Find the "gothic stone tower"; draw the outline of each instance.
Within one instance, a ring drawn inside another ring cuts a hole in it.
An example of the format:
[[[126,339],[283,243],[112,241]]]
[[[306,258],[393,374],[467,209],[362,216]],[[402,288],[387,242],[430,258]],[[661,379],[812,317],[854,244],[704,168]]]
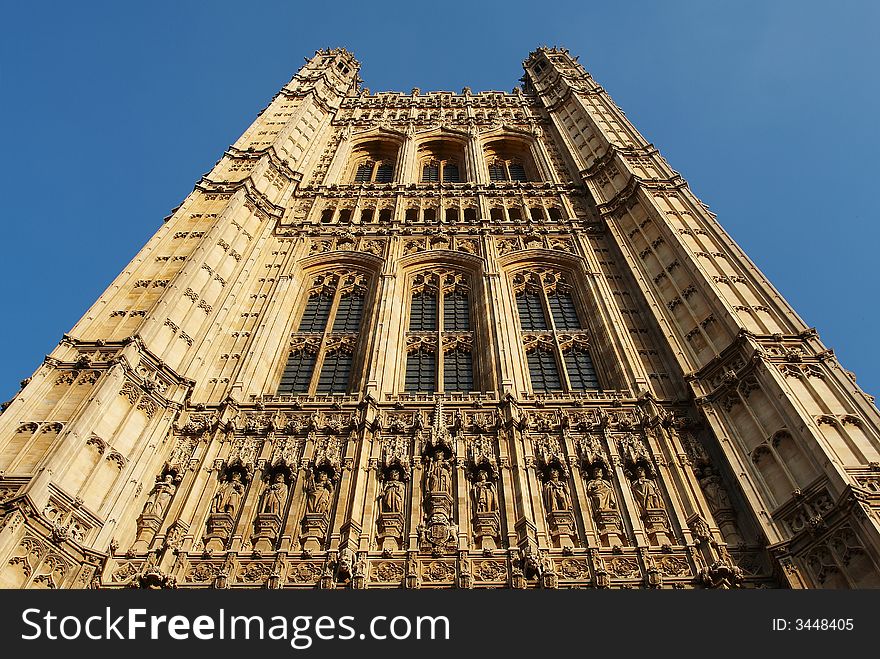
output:
[[[737,587],[846,588],[880,586],[880,415],[866,394],[721,228],[714,217],[567,50],[540,48],[526,59],[524,85],[513,92],[370,93],[359,85],[357,61],[343,49],[320,51],[286,85],[28,380],[0,417],[0,580],[3,587],[141,587],[404,588]]]

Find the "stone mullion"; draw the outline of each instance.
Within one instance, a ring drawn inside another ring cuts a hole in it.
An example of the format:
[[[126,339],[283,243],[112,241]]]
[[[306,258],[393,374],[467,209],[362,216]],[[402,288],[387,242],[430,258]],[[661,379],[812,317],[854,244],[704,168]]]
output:
[[[538,545],[544,547],[550,547],[552,544],[547,527],[546,517],[543,499],[543,484],[539,476],[539,471],[532,443],[525,433],[521,433],[520,437],[523,453],[523,460],[520,472],[523,483],[523,500],[528,506],[524,516],[533,524]],[[520,536],[520,543],[524,539]]]
[[[699,512],[699,507],[692,496],[688,496],[690,489],[687,476],[683,471],[675,458],[675,453],[664,430],[660,426],[645,430],[650,453],[658,469],[657,485],[665,495],[664,499],[667,509],[667,516],[671,525],[675,516],[677,524],[687,543],[693,541],[692,532],[687,523],[688,518]],[[671,528],[669,535],[674,544],[677,537],[676,530]],[[702,515],[707,522],[712,520],[711,516]]]
[[[619,486],[621,499],[618,511],[621,515],[624,521],[628,520],[631,525],[631,531],[635,539],[636,546],[641,547],[649,546],[648,538],[644,526],[640,509],[633,496],[630,481],[626,476],[622,459],[612,438],[606,434],[605,439],[610,449],[609,453],[613,478]]]
[[[473,536],[472,521],[469,488],[469,481],[467,477],[467,458],[463,455],[454,460],[456,474],[457,506],[453,509],[452,524],[457,524],[459,537],[457,539],[457,545],[459,549],[467,549]],[[457,441],[458,447],[464,454],[465,450],[465,441]]]
[[[328,549],[338,549],[341,543],[344,527],[348,525],[353,516],[353,493],[360,485],[357,477],[359,472],[354,466],[358,451],[356,444],[357,442],[345,441],[344,453],[341,467],[339,471],[340,475],[336,489],[338,493],[333,517],[327,531]],[[348,546],[348,537],[346,536],[344,545]]]
[[[405,344],[401,336],[401,316],[403,312],[401,301],[404,293],[401,289],[400,280],[397,274],[401,248],[399,237],[395,236],[390,239],[385,266],[377,282],[376,303],[379,307],[373,332],[374,339],[371,354],[367,356],[366,393],[377,398],[394,392],[391,387],[396,385],[400,354],[405,351]]]
[[[509,281],[502,281],[503,273],[491,273],[483,276],[490,302],[490,308],[493,312],[491,318],[497,339],[497,347],[500,372],[501,396],[527,391],[525,375],[523,371],[522,352],[522,336],[516,331],[515,316],[516,312],[512,302],[515,298]]]
[[[565,452],[568,457],[568,466],[570,473],[570,480],[574,490],[572,514],[580,521],[579,527],[583,531],[585,538],[585,546],[599,546],[598,536],[592,516],[590,503],[585,488],[583,471],[577,456],[577,449],[569,433],[564,431],[562,442]],[[575,546],[581,544],[575,541]]]
[[[377,473],[382,447],[381,438],[378,432],[364,428],[361,441],[362,447],[358,454],[358,458],[355,464],[355,468],[361,476],[352,496],[351,508],[352,512],[351,516],[353,521],[357,520],[360,526],[360,534],[357,540],[357,551],[369,551],[371,544],[371,540],[377,536],[375,507],[378,496],[378,480]],[[366,438],[369,432],[372,436],[368,443]],[[366,446],[370,446],[368,450],[364,450]]]
[[[521,506],[522,498],[516,496],[517,488],[514,471],[511,465],[510,445],[516,443],[510,441],[511,431],[500,428],[497,430],[498,436],[499,458],[499,499],[504,501],[502,506],[499,501],[499,509],[502,515],[500,533],[504,534],[505,544],[509,547],[517,546],[517,537],[516,526],[518,510]],[[515,457],[516,452],[515,446],[513,452]]]
[[[421,524],[422,512],[422,505],[421,503],[423,494],[422,483],[424,474],[423,463],[423,458],[416,453],[414,456],[411,474],[411,491],[409,529],[408,537],[404,538],[403,547],[410,551],[418,549],[418,535],[417,530]],[[416,446],[416,452],[422,447]]]

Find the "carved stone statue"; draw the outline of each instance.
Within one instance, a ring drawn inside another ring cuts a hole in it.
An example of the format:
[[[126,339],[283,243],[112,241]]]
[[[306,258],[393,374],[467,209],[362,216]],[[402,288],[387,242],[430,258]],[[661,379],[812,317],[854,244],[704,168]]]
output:
[[[567,484],[559,478],[559,470],[554,468],[550,470],[549,477],[544,486],[544,497],[548,512],[569,511],[571,504]]]
[[[631,487],[636,500],[642,510],[646,511],[650,509],[663,509],[662,500],[657,486],[653,479],[647,477],[644,467],[638,466],[636,474],[636,479],[632,481]]]
[[[614,510],[616,506],[612,484],[605,477],[605,470],[597,466],[593,466],[590,471],[590,479],[586,486],[586,491],[592,506],[595,511],[606,510]]]
[[[144,506],[142,514],[160,517],[164,514],[171,499],[177,489],[173,482],[173,476],[170,474],[166,474],[163,480],[157,482],[150,493]]]
[[[485,469],[481,469],[478,473],[478,477],[473,486],[474,497],[477,513],[484,513],[493,512],[497,510],[497,500],[494,483],[488,479],[488,475]]]
[[[234,516],[239,507],[244,494],[244,485],[241,480],[241,475],[239,471],[234,471],[231,477],[215,495],[212,501],[212,512],[217,513],[224,513]]]
[[[451,470],[447,461],[439,454],[432,459],[427,479],[427,489],[429,493],[451,493]]]
[[[319,471],[317,479],[313,476],[309,481],[306,487],[307,495],[307,513],[319,514],[323,514],[328,512],[330,504],[333,485],[325,471]]]
[[[269,514],[281,515],[287,499],[288,489],[285,479],[284,473],[280,471],[274,475],[273,483],[264,490],[260,507],[260,513]]]
[[[726,489],[722,485],[720,477],[710,468],[706,468],[700,482],[708,502],[713,511],[725,509],[729,509],[733,507]]]
[[[400,473],[398,469],[392,469],[384,483],[381,498],[381,512],[386,513],[398,513],[402,512],[405,487],[404,483],[400,479]]]

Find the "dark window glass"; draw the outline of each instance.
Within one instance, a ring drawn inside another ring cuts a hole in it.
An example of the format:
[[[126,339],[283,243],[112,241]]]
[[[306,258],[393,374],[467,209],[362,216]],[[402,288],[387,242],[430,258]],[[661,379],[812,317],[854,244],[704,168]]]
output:
[[[423,212],[425,222],[434,222],[436,219],[436,209],[432,208],[424,209],[424,214]]]
[[[444,391],[451,392],[468,392],[473,390],[472,356],[470,351],[460,350],[453,350],[444,354]]]
[[[346,393],[348,389],[349,378],[352,366],[352,355],[340,350],[326,355],[324,361],[319,378],[316,393]]]
[[[503,222],[505,218],[504,217],[504,213],[503,209],[499,208],[491,208],[490,211],[490,219],[494,221]]]
[[[562,215],[560,209],[556,207],[549,208],[549,216],[551,220],[557,221],[562,219]]]
[[[412,208],[406,210],[405,216],[405,220],[412,222],[417,222],[419,218],[419,210]]]
[[[306,305],[298,331],[301,332],[323,332],[327,323],[330,309],[332,304],[333,294],[326,291],[317,294],[310,297]]]
[[[443,329],[446,331],[469,331],[469,322],[468,295],[462,291],[455,291],[444,295],[444,325]]]
[[[357,332],[359,328],[364,306],[364,296],[362,292],[358,291],[345,294],[341,297],[334,320],[332,332]]]
[[[379,214],[379,222],[390,222],[392,218],[392,213],[391,209],[382,209]]]
[[[304,351],[297,351],[290,354],[282,376],[278,391],[279,394],[301,394],[308,393],[308,389],[315,363],[315,355]]]
[[[510,180],[515,181],[519,181],[524,182],[528,180],[523,165],[516,163],[511,163],[509,166]]]
[[[420,350],[408,354],[406,367],[405,388],[406,392],[431,392],[435,391],[436,353]]]
[[[474,222],[477,220],[477,216],[476,209],[472,208],[466,208],[464,211],[464,220],[467,222]]]
[[[437,182],[439,179],[439,166],[435,163],[428,163],[423,166],[422,178],[422,182]]]
[[[491,181],[503,181],[507,180],[507,173],[505,168],[504,163],[499,162],[489,165],[489,176]]]
[[[387,183],[392,181],[394,169],[393,164],[389,163],[380,163],[376,172],[375,181],[379,183]]]
[[[535,330],[547,329],[547,324],[539,294],[531,291],[524,291],[516,296],[517,307],[522,329],[526,331]]]
[[[339,217],[339,223],[346,223],[350,222],[352,213],[351,209],[341,209]]]
[[[577,329],[581,328],[572,297],[570,292],[557,292],[548,296],[548,301],[551,312],[556,328],[560,330]]]
[[[587,350],[579,347],[574,347],[564,354],[564,358],[572,390],[578,390],[599,389],[599,383],[591,357]]]
[[[370,162],[366,162],[359,165],[356,172],[355,181],[356,183],[368,182],[371,180],[374,163]]]
[[[458,219],[458,208],[447,208],[445,211],[445,220],[448,222],[456,222]]]
[[[460,182],[459,173],[459,169],[457,164],[451,163],[446,163],[443,168],[443,182]]]
[[[527,353],[527,358],[532,388],[534,392],[559,390],[562,388],[556,361],[551,350],[537,349]]]
[[[530,209],[531,219],[534,220],[539,221],[543,220],[543,215],[541,207],[533,207]]]
[[[334,210],[329,208],[323,210],[321,216],[321,223],[329,223],[332,221]]]
[[[411,310],[409,328],[410,331],[437,331],[437,297],[435,293],[431,291],[415,292],[412,297]]]
[[[520,209],[517,207],[508,208],[508,214],[510,221],[517,222],[521,221],[522,217]]]
[[[370,208],[361,210],[360,221],[363,223],[372,223],[374,215],[374,210]]]

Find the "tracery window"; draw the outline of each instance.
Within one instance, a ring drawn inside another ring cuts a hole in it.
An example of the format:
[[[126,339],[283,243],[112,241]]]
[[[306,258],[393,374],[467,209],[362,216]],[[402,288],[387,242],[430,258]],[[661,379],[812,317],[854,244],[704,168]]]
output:
[[[525,182],[529,180],[526,173],[524,165],[520,162],[513,160],[508,160],[496,159],[489,164],[489,173],[490,181],[516,181]]]
[[[278,394],[300,394],[304,395],[342,393],[350,392],[358,338],[365,313],[367,278],[365,274],[351,270],[335,271],[314,276],[296,331],[291,337],[290,350],[278,390]]]
[[[464,162],[464,145],[458,141],[449,139],[435,139],[418,145],[417,153],[418,165],[417,180],[422,183],[456,183],[461,182],[465,179]]]
[[[424,162],[422,165],[421,182],[425,183],[448,182],[460,182],[460,175],[459,166],[457,162],[449,160],[436,160],[432,159]]]
[[[358,144],[353,147],[349,167],[351,167],[348,180],[357,183],[388,183],[394,180],[399,148],[398,144],[392,140],[382,139],[378,139]]]
[[[409,393],[458,392],[472,391],[474,385],[472,348],[473,344],[472,325],[470,315],[470,290],[466,276],[460,272],[446,269],[419,273],[412,279],[406,340],[407,355],[404,388]]]
[[[502,137],[484,145],[484,156],[488,171],[490,181],[505,182],[505,181],[522,182],[541,180],[529,144],[523,141],[506,137]]]
[[[513,278],[513,285],[516,298],[516,304],[532,389],[536,393],[556,391],[578,391],[595,390],[601,388],[592,359],[589,335],[579,315],[572,289],[561,272],[548,268],[535,268],[516,273]]]

